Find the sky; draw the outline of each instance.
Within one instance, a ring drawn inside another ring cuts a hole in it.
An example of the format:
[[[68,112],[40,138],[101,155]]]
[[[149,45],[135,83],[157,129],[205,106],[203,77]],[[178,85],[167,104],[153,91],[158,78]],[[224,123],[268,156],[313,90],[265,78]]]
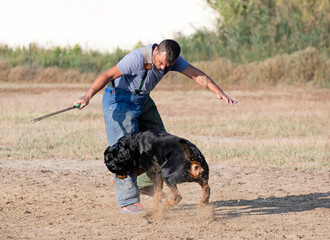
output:
[[[58,46],[64,47],[78,44],[84,49],[90,49],[110,52],[118,47],[122,49],[132,49],[140,41],[144,44],[151,44],[167,38],[174,38],[176,34],[190,35],[198,28],[206,28],[211,30],[215,25],[217,14],[207,5],[206,0],[0,0],[0,44],[6,44],[11,47],[20,46],[28,46],[31,42],[47,48]]]

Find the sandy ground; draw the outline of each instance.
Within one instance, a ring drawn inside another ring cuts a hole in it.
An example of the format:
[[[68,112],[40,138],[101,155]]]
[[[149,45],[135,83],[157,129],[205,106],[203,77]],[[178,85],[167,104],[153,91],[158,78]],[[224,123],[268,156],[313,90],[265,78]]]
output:
[[[152,215],[149,211],[134,217],[120,214],[116,201],[112,174],[107,169],[101,160],[80,161],[74,160],[49,160],[0,160],[0,239],[31,239],[35,240],[62,239],[183,239],[311,239],[330,239],[330,172],[315,170],[301,171],[279,168],[268,170],[250,167],[242,162],[231,163],[222,161],[209,162],[210,169],[211,205],[202,209],[199,205],[201,190],[198,184],[190,183],[178,185],[183,198],[179,205],[169,210],[161,209]],[[53,87],[37,88],[19,85],[0,88],[0,95],[19,94],[27,93],[36,94],[47,91],[51,93]],[[317,93],[298,95],[293,106],[307,104],[306,97],[314,105],[327,98],[328,91],[318,91]],[[152,204],[152,198],[141,195],[141,202],[148,210]],[[288,91],[286,99],[297,96]],[[164,191],[169,199],[169,189],[165,186]],[[63,92],[71,92],[73,88],[63,88]],[[294,101],[289,101],[285,107],[291,107]],[[260,98],[249,96],[250,101]],[[265,99],[276,98],[274,94]],[[78,89],[84,91],[84,86]],[[297,101],[303,98],[304,102]]]
[[[0,168],[0,239],[168,239],[330,239],[330,172],[314,171],[299,171],[284,169],[263,170],[244,167],[230,167],[225,163],[216,162],[210,163],[211,205],[202,209],[199,205],[202,189],[195,183],[180,184],[179,189],[184,198],[179,205],[169,210],[161,209],[152,215],[148,212],[135,216],[127,216],[120,213],[115,201],[113,178],[101,161],[28,160],[30,161],[1,161]],[[141,201],[147,209],[151,207],[152,198],[141,195]],[[163,191],[169,196],[169,190],[166,186]]]

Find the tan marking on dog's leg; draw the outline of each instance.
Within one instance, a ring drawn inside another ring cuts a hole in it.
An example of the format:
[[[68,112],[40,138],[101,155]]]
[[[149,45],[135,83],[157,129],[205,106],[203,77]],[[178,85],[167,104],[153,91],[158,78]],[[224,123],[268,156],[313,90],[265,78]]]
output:
[[[161,203],[162,192],[163,184],[163,180],[159,179],[161,180],[156,181],[155,188],[154,196],[153,197],[153,201],[152,210],[157,210],[159,206],[160,201]]]
[[[173,199],[172,199],[166,203],[167,208],[168,207],[172,207],[175,206],[181,201],[182,197],[179,192],[177,186],[174,184],[167,184],[167,185],[170,189],[173,195]]]
[[[203,190],[201,201],[200,199],[200,204],[201,206],[205,206],[208,205],[210,196],[210,187],[207,183],[206,185],[202,187],[202,192]]]

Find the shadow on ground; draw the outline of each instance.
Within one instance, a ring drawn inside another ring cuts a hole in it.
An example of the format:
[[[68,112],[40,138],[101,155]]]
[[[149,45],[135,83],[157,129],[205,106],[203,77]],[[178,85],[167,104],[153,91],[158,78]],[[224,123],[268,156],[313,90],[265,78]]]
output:
[[[214,214],[215,220],[217,220],[224,217],[231,218],[239,217],[245,215],[258,215],[279,214],[295,212],[311,211],[317,208],[326,208],[330,209],[330,192],[326,192],[324,193],[315,193],[299,195],[293,195],[282,197],[276,197],[260,198],[251,200],[247,200],[243,199],[238,200],[216,201],[211,203],[214,209]],[[172,210],[193,210],[197,208],[199,204],[183,204]]]

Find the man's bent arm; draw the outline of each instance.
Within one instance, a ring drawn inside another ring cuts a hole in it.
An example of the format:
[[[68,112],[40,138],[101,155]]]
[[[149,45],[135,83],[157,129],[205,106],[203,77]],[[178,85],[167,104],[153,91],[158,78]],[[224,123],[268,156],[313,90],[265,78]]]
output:
[[[220,100],[224,99],[228,104],[236,104],[237,102],[226,95],[220,87],[208,76],[205,73],[191,65],[189,65],[185,70],[181,72],[183,74],[197,82],[200,85],[206,89],[212,91]]]
[[[87,92],[86,95],[78,99],[74,104],[74,105],[79,104],[81,104],[80,109],[88,105],[90,99],[98,92],[106,86],[109,82],[114,80],[117,78],[122,76],[122,75],[117,66],[118,65],[116,65],[102,74],[98,77],[96,79],[90,88]]]

